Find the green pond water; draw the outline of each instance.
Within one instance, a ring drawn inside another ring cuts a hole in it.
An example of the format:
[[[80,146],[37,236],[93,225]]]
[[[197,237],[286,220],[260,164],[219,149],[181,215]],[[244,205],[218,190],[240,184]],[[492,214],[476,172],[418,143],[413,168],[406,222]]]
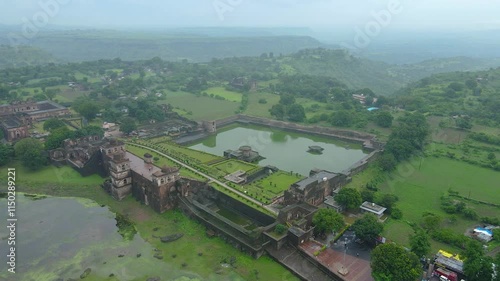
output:
[[[7,237],[6,218],[7,203],[6,199],[0,199],[0,218],[3,223],[0,229],[0,280],[13,281],[49,281],[74,279],[80,281],[80,276],[86,268],[91,268],[91,273],[85,280],[145,280],[149,277],[159,276],[163,280],[191,280],[191,278],[200,278],[196,274],[175,270],[166,262],[154,258],[154,249],[137,234],[128,236],[128,240],[119,234],[114,212],[110,212],[107,207],[101,207],[90,200],[69,198],[54,198],[50,197],[35,201],[18,194],[17,199],[17,233],[16,237],[17,255],[16,274],[8,273],[6,269],[7,257]],[[108,278],[110,274],[114,274],[114,278]]]
[[[275,166],[282,170],[296,172],[306,176],[309,175],[309,171],[314,168],[318,168],[334,172],[340,172],[348,168],[368,154],[368,153],[362,150],[362,146],[358,144],[341,141],[330,138],[287,131],[261,126],[249,125],[242,125],[238,124],[229,126],[221,130],[215,135],[210,136],[198,142],[189,145],[190,148],[210,153],[215,155],[222,156],[224,151],[229,149],[236,150],[243,145],[249,145],[262,156],[266,158],[257,163],[262,166],[271,165]],[[308,152],[308,147],[313,145],[320,146],[325,150],[320,154],[315,154]]]

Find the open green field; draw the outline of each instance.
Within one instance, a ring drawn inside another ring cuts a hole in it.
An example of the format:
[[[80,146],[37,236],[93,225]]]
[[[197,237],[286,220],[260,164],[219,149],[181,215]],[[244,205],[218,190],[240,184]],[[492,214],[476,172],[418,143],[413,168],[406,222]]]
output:
[[[235,172],[239,170],[242,170],[246,172],[249,172],[253,170],[259,169],[259,166],[249,163],[242,161],[231,159],[232,160],[228,160],[211,165],[213,167],[227,174],[229,174]]]
[[[451,229],[458,234],[463,234],[470,228],[479,225],[479,221],[466,220],[459,214],[455,215],[456,221],[450,220],[452,215],[446,213],[440,208],[440,195],[447,195],[449,189],[459,192],[462,196],[470,197],[474,199],[495,203],[500,202],[500,187],[498,183],[500,173],[490,169],[480,167],[456,160],[441,158],[428,157],[423,159],[417,158],[410,162],[406,162],[399,165],[397,170],[390,175],[384,178],[376,167],[372,165],[367,169],[354,177],[347,187],[355,188],[361,190],[369,182],[377,178],[382,182],[378,185],[379,193],[394,193],[399,199],[395,206],[403,211],[403,218],[399,220],[389,219],[385,224],[384,236],[391,240],[406,246],[409,246],[408,237],[413,231],[407,222],[421,223],[422,213],[429,212],[439,215],[442,219],[441,227]],[[464,201],[468,207],[476,211],[479,216],[500,217],[500,208]],[[437,241],[432,241],[432,253],[442,248],[456,253],[461,250]]]
[[[404,245],[408,245],[408,235],[412,230],[404,221],[420,223],[424,212],[430,212],[441,216],[443,220],[441,227],[451,229],[456,233],[465,233],[467,229],[479,225],[478,221],[467,220],[457,214],[454,223],[449,220],[450,216],[440,208],[440,196],[446,194],[451,189],[458,192],[463,196],[494,203],[500,202],[500,195],[498,183],[500,173],[458,161],[442,158],[427,157],[423,159],[420,166],[420,158],[408,163],[400,164],[398,171],[394,172],[387,181],[379,186],[380,192],[395,194],[399,199],[396,206],[403,211],[403,219],[398,221],[390,220],[386,225],[385,234],[388,238]],[[500,216],[500,209],[495,207],[473,203],[465,201],[468,207],[474,209],[480,216]],[[447,247],[451,250],[459,250],[434,241],[433,246],[441,248]],[[433,251],[438,250],[433,247]]]
[[[163,103],[168,103],[175,107],[177,107],[189,113],[186,117],[197,121],[219,119],[232,116],[239,106],[239,103],[223,100],[218,100],[214,98],[202,96],[198,97],[192,94],[183,92],[168,92],[165,100],[161,101]]]
[[[259,92],[253,93],[253,92],[248,94],[249,100],[247,110],[243,113],[252,116],[258,116],[262,117],[271,118],[269,111],[273,105],[277,104],[280,99],[279,95],[263,92]],[[265,104],[261,104],[258,102],[260,99],[264,99],[268,102]]]
[[[139,235],[154,247],[160,250],[163,256],[163,260],[166,264],[173,265],[176,269],[194,273],[200,275],[205,280],[275,280],[292,281],[299,280],[280,265],[267,257],[262,257],[257,260],[239,251],[219,238],[208,238],[205,234],[206,228],[195,221],[190,219],[178,211],[170,211],[160,214],[153,211],[149,206],[141,205],[130,196],[122,201],[116,201],[99,186],[103,179],[98,176],[82,177],[75,171],[68,167],[57,168],[48,167],[36,172],[25,171],[18,163],[13,163],[8,167],[16,167],[16,171],[18,192],[23,192],[65,197],[82,197],[94,200],[99,204],[108,206],[114,212],[119,213],[127,217],[134,223]],[[171,243],[163,243],[156,237],[180,232],[184,233],[183,238]],[[232,257],[236,257],[235,268],[225,268],[220,265],[224,260],[228,261]],[[86,280],[92,281],[103,280],[116,281],[116,277],[97,279],[91,274]],[[4,180],[7,168],[0,168],[1,175],[0,180]]]
[[[242,96],[242,94],[240,93],[226,90],[224,87],[212,87],[203,92],[205,92],[209,95],[213,94],[215,96],[220,96],[224,98],[225,100],[235,102],[241,102]]]

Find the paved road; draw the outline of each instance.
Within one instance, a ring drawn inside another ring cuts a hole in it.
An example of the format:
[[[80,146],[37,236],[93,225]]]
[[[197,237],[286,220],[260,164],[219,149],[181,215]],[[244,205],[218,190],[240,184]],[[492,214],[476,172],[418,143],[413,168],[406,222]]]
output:
[[[127,144],[132,144],[155,152],[182,166],[196,173],[197,174],[202,176],[212,182],[214,182],[218,184],[231,192],[235,193],[252,202],[256,204],[261,206],[273,214],[276,215],[279,213],[274,209],[268,206],[264,205],[259,201],[251,197],[228,186],[224,183],[208,175],[197,170],[186,164],[181,162],[174,158],[164,153],[152,148],[139,144],[133,143],[129,143]]]

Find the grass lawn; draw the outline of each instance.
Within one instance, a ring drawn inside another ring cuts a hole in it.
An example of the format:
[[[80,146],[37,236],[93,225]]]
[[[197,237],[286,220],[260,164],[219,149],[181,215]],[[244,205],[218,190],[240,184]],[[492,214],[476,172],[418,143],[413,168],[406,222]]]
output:
[[[225,161],[212,165],[212,167],[213,167],[225,173],[225,174],[229,174],[239,170],[244,170],[242,171],[248,172],[260,168],[257,165],[233,159]]]
[[[170,155],[178,157],[179,156],[184,156],[188,158],[195,159],[203,163],[212,162],[210,161],[220,160],[224,159],[224,158],[211,154],[204,152],[192,149],[182,146],[176,144],[169,141],[158,142],[157,139],[162,140],[165,138],[163,137],[159,138],[155,138],[145,141],[138,141],[144,145],[149,146],[150,143],[156,144],[163,148]]]
[[[175,107],[182,109],[188,113],[186,117],[198,121],[219,119],[232,116],[239,106],[239,103],[223,100],[218,100],[214,98],[200,96],[200,98],[192,94],[183,92],[168,92],[166,96],[166,100],[161,101],[161,103],[168,103]]]
[[[242,94],[240,93],[226,90],[224,87],[212,87],[203,92],[205,92],[209,95],[213,94],[214,96],[218,96],[217,95],[222,97],[228,101],[237,102],[241,102],[242,96]]]
[[[260,92],[253,92],[248,94],[249,100],[247,110],[243,113],[248,115],[255,116],[270,118],[272,117],[269,112],[272,106],[278,103],[280,99],[279,95],[264,92],[258,93]],[[258,102],[260,99],[264,99],[268,102],[265,104],[261,104]]]
[[[253,182],[249,184],[243,186],[243,190],[247,191],[249,195],[262,202],[266,204],[269,204],[273,198],[279,196],[286,190],[290,187],[290,185],[302,179],[302,176],[290,175],[290,173],[282,171],[280,171],[261,179]]]
[[[120,213],[130,218],[137,228],[139,235],[154,247],[160,250],[164,257],[163,261],[167,264],[172,265],[177,269],[198,274],[205,280],[282,280],[293,281],[298,280],[283,267],[266,256],[257,260],[239,251],[219,238],[208,238],[205,234],[206,228],[195,221],[190,219],[178,211],[170,211],[160,214],[153,211],[149,206],[142,205],[129,196],[122,201],[116,201],[99,186],[103,179],[98,176],[82,177],[75,171],[68,167],[56,168],[48,167],[36,172],[25,171],[18,163],[13,163],[8,167],[16,167],[16,172],[18,187],[17,192],[23,192],[65,197],[82,197],[94,200],[99,204],[106,205],[114,212]],[[185,234],[182,238],[172,243],[164,243],[152,236],[162,236],[181,232]],[[235,268],[223,268],[220,263],[225,260],[229,260],[233,255],[236,259]],[[6,168],[0,169],[2,182],[6,174]],[[92,274],[87,278],[91,281],[96,280]],[[99,280],[118,280],[115,278],[107,278]]]
[[[154,163],[155,165],[160,167],[165,166],[174,167],[178,167],[179,165],[169,159],[147,149],[142,148],[134,146],[129,144],[128,146],[127,144],[127,151],[128,151],[142,158],[145,153],[149,153],[153,155],[154,157],[158,157],[160,159]],[[206,180],[203,177],[187,169],[180,168],[180,172],[181,176],[182,176],[198,180]]]

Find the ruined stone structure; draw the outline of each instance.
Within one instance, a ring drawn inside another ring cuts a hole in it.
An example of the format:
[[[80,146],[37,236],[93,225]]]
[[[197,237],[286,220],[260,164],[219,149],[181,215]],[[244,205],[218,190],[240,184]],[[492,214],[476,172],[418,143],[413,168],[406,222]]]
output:
[[[42,101],[38,102],[28,101],[23,102],[16,102],[9,104],[0,105],[0,127],[3,131],[8,142],[13,142],[29,136],[28,128],[35,122],[54,117],[59,117],[66,116],[70,114],[68,109],[58,104],[51,101]]]
[[[202,123],[203,127],[207,133],[211,134],[216,133],[217,130],[216,121],[203,121]]]
[[[65,140],[62,147],[60,148],[49,151],[49,155],[52,162],[57,165],[69,165],[79,172],[82,176],[86,176],[97,173],[103,176],[107,173],[104,172],[102,157],[100,149],[102,145],[107,141],[99,136],[95,135],[96,136],[88,136],[75,139],[69,139]]]
[[[100,149],[103,156],[104,167],[110,177],[110,182],[108,182],[106,190],[117,200],[121,200],[131,193],[132,187],[131,165],[123,142],[115,140],[110,140],[110,141],[102,145]]]
[[[132,191],[134,198],[143,203],[150,206],[157,212],[162,213],[168,210],[173,209],[176,205],[176,199],[177,191],[176,186],[180,186],[180,176],[179,169],[175,167],[165,167],[159,168],[155,166],[150,162],[149,155],[144,155],[144,160],[135,155],[128,153],[128,157],[131,161]]]
[[[0,121],[0,130],[1,128],[5,137],[8,142],[14,142],[29,136],[29,127],[25,124],[23,120],[19,118],[14,115],[4,117]]]
[[[224,157],[230,159],[237,159],[242,161],[251,162],[256,162],[264,158],[258,152],[253,150],[250,146],[246,145],[243,146],[242,146],[237,150],[228,150],[224,151]]]
[[[314,206],[318,206],[323,203],[326,197],[331,195],[333,191],[346,184],[348,180],[347,176],[345,174],[328,172],[323,170],[312,170],[309,177],[293,184],[292,184],[288,190],[284,192],[284,201],[286,205],[289,205],[301,202],[307,203]]]

